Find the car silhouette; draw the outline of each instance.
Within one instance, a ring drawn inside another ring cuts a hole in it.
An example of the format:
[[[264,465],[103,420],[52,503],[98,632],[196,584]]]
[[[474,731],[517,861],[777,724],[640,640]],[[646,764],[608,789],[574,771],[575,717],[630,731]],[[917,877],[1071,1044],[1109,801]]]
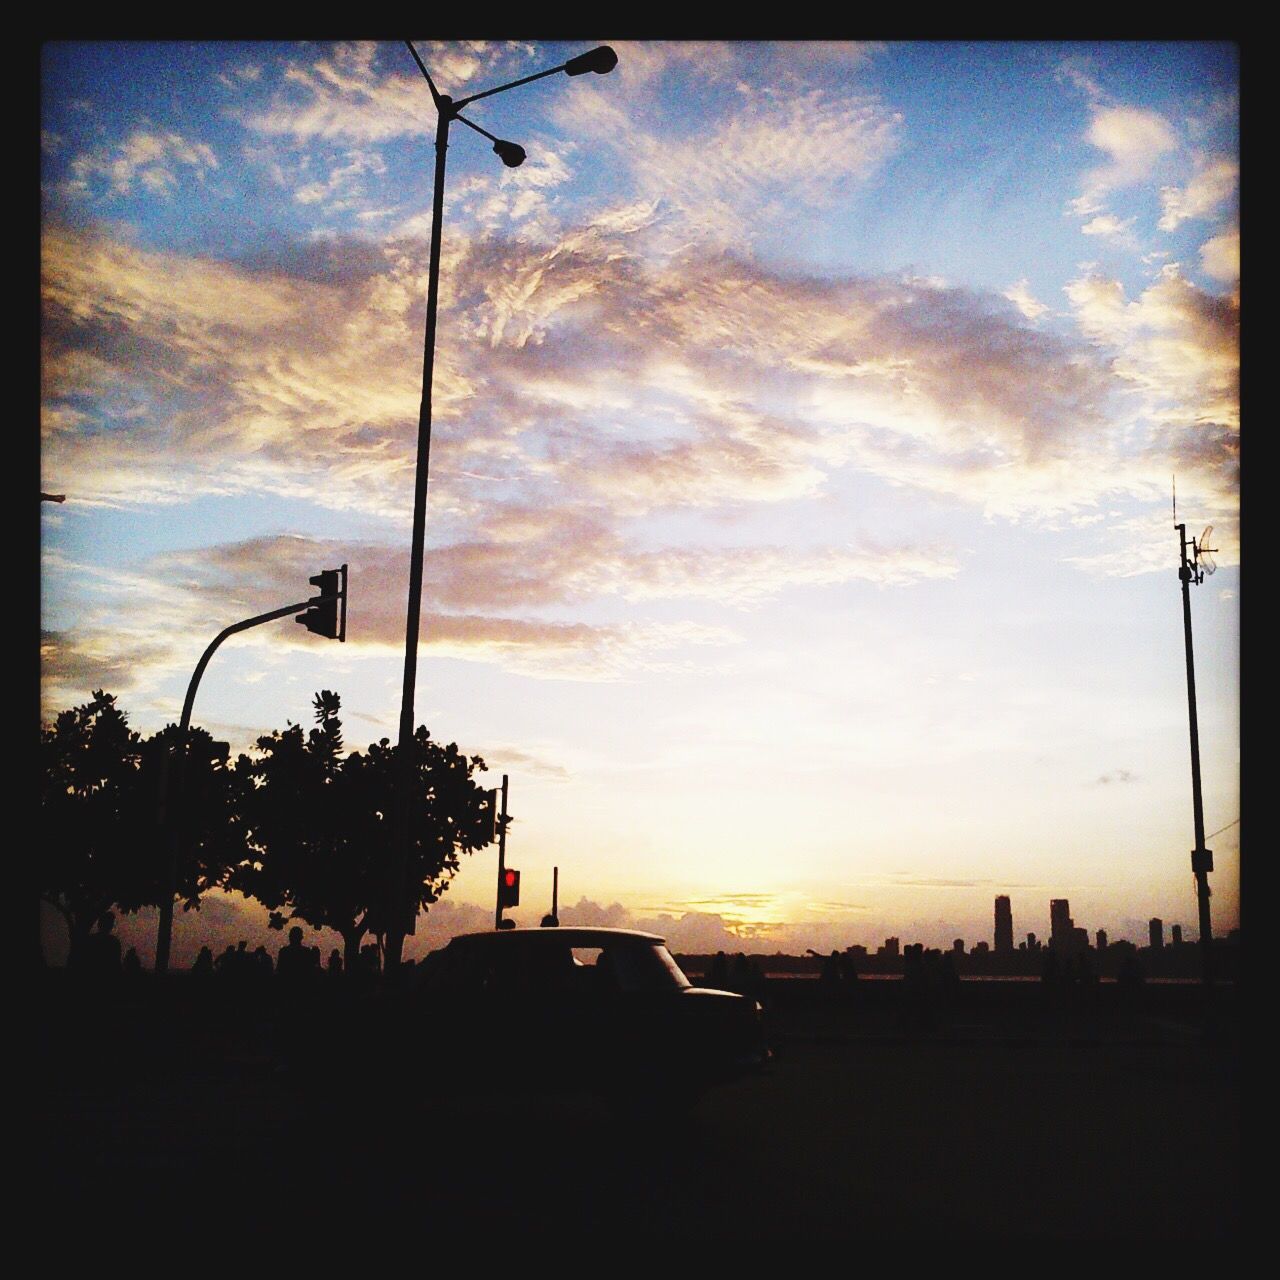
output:
[[[485,1088],[500,1080],[522,1087],[592,1092],[624,1107],[679,1107],[693,1103],[710,1087],[762,1068],[769,1058],[759,1002],[741,994],[692,986],[658,935],[606,928],[505,929],[459,936],[419,964],[408,999],[409,1017],[399,1023],[409,1036],[402,1048],[408,1059],[455,1082]]]

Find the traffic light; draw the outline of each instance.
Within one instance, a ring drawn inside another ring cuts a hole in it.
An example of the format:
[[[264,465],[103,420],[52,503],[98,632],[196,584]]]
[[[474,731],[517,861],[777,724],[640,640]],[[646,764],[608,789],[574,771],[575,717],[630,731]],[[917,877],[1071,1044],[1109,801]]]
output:
[[[519,893],[520,871],[510,868],[504,868],[499,883],[499,908],[515,907],[519,905]]]
[[[347,565],[343,565],[341,569],[324,571],[309,578],[310,584],[318,588],[319,598],[311,602],[306,612],[294,619],[315,634],[345,642]]]
[[[497,837],[498,805],[498,789],[488,789],[484,794],[480,816],[480,833],[482,840],[482,844],[491,844]]]

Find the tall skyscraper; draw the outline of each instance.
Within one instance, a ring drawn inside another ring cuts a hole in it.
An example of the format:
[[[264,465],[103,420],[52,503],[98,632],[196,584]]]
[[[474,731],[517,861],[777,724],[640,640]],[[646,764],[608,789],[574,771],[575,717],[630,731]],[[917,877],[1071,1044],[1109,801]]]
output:
[[[1163,945],[1163,921],[1159,918],[1152,918],[1149,922],[1149,939],[1150,947],[1154,950],[1162,949]]]
[[[1096,933],[1096,947],[1099,952],[1106,951],[1108,944],[1108,938],[1105,930],[1099,929]]]
[[[1056,947],[1064,947],[1068,944],[1073,926],[1069,908],[1069,900],[1059,899],[1050,901],[1051,928],[1050,933],[1050,944]]]
[[[994,912],[994,948],[997,953],[1013,952],[1013,927],[1010,898],[1005,895],[995,897]]]
[[[1179,946],[1183,942],[1181,925],[1176,924],[1171,927],[1171,935],[1172,945]]]

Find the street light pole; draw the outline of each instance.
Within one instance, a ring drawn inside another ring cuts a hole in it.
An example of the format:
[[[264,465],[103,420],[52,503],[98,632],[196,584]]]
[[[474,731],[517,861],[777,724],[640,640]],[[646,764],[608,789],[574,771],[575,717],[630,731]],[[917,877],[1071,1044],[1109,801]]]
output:
[[[406,625],[405,654],[398,742],[393,865],[390,871],[389,898],[385,924],[386,932],[385,962],[392,971],[400,964],[406,921],[401,921],[401,904],[405,902],[414,771],[412,758],[417,659],[420,625],[426,504],[428,486],[432,409],[431,401],[438,305],[440,249],[446,155],[453,104],[448,96],[434,94],[438,113],[434,189],[421,398],[418,427],[413,526]]]
[[[412,42],[405,41],[429,86],[437,113],[436,150],[421,400],[420,404],[402,698],[398,738],[392,860],[388,871],[384,957],[388,972],[399,968],[405,933],[412,929],[417,899],[410,899],[408,878],[415,771],[413,753],[415,701],[431,427],[431,403],[437,321],[440,253],[446,156],[450,123],[455,119],[495,142],[493,149],[507,167],[517,167],[526,157],[519,145],[499,139],[460,115],[462,108],[475,101],[562,71],[572,76],[592,72],[604,75],[617,64],[616,54],[606,45],[557,66],[456,101],[438,92]]]

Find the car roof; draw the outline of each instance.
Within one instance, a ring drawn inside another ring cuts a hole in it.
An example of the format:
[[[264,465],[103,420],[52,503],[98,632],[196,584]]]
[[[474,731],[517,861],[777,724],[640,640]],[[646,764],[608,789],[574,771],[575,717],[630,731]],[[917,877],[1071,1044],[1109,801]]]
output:
[[[554,940],[567,945],[581,947],[603,946],[611,942],[630,941],[661,945],[666,941],[663,937],[647,932],[606,927],[573,927],[550,926],[538,928],[527,927],[502,930],[493,930],[457,935],[449,945],[459,944],[474,945],[482,940],[499,945],[506,945],[505,940],[537,940],[548,943]]]

